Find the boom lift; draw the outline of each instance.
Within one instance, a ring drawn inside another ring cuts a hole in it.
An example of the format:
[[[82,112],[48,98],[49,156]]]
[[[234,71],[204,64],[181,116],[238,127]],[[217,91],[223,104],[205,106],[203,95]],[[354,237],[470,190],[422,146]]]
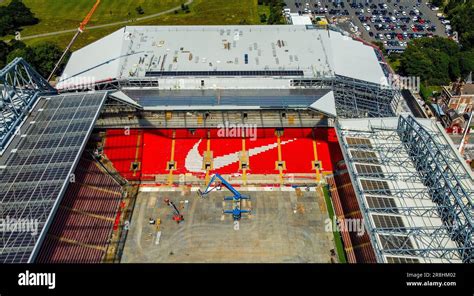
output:
[[[99,5],[101,1],[100,0],[96,0],[96,2],[92,8],[81,23],[80,24],[76,33],[73,37],[55,66],[53,70],[50,74],[47,80],[48,82],[51,81],[51,80],[67,53],[69,51],[73,44],[79,36],[84,30],[89,21]]]
[[[173,220],[177,222],[178,224],[182,221],[184,221],[184,216],[180,213],[178,209],[174,203],[168,199],[166,199],[164,200],[167,205],[172,208],[174,213],[173,214]]]
[[[227,189],[233,193],[233,196],[224,197],[224,201],[233,201],[233,210],[224,210],[223,213],[226,214],[232,214],[234,221],[237,221],[241,219],[243,213],[251,213],[251,210],[245,210],[241,209],[241,200],[249,200],[250,198],[249,196],[243,195],[239,192],[229,183],[220,175],[216,173],[211,179],[204,192],[199,189],[198,191],[198,195],[203,198],[208,194],[215,189],[220,190],[223,184]],[[216,186],[213,187],[212,184],[216,181]]]
[[[205,191],[203,193],[199,188],[198,193],[200,197],[203,197],[208,194],[215,189],[220,191],[221,187],[221,183],[222,184],[230,191],[235,195],[230,197],[225,197],[224,200],[229,201],[239,201],[242,199],[250,199],[250,197],[245,195],[240,194],[234,187],[230,184],[220,175],[216,173],[217,174],[214,174],[209,183]],[[216,180],[216,186],[212,187],[212,185]]]

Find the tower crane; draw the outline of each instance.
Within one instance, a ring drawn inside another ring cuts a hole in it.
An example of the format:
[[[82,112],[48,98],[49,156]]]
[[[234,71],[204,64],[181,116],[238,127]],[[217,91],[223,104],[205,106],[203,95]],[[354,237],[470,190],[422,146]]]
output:
[[[47,81],[51,81],[52,78],[56,72],[67,53],[70,49],[76,40],[83,31],[98,7],[101,1],[100,0],[96,0],[96,2],[92,8],[80,24],[76,33],[73,37],[60,58],[56,64],[53,70],[50,74],[47,80]]]

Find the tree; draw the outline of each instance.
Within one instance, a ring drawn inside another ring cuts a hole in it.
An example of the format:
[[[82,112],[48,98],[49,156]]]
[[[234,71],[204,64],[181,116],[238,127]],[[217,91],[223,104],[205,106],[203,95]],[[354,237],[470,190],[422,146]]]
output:
[[[260,22],[262,23],[266,23],[267,21],[267,16],[264,12],[264,14],[260,14]]]
[[[36,71],[44,77],[48,77],[57,62],[62,54],[62,50],[54,43],[44,42],[31,47],[27,46],[22,48],[20,47],[10,52],[7,59],[8,63],[16,57],[21,57],[27,61]],[[65,65],[66,58],[60,68],[58,73],[60,73]]]
[[[143,15],[145,13],[143,8],[141,6],[137,6],[139,7],[136,7],[136,12],[141,15]]]
[[[474,72],[474,49],[460,53],[459,58],[461,77],[465,77],[470,74],[468,73]]]
[[[0,36],[4,36],[6,35],[13,34],[15,30],[14,21],[11,15],[3,15],[1,16],[0,17]]]
[[[4,41],[0,41],[0,69],[4,67],[5,66],[7,61],[7,57],[9,53],[10,49],[8,45]]]
[[[434,6],[439,7],[440,7],[444,4],[444,0],[431,0],[431,2]]]
[[[464,49],[467,50],[474,48],[474,24],[472,21],[474,18],[474,0],[469,0],[460,2],[451,0],[446,8],[448,9],[448,16],[451,22],[453,29],[458,32],[460,41]]]
[[[39,21],[27,6],[19,0],[13,0],[6,6],[0,7],[0,36],[4,36],[9,34],[13,34],[17,30],[18,30],[23,26],[33,25],[38,23]]]

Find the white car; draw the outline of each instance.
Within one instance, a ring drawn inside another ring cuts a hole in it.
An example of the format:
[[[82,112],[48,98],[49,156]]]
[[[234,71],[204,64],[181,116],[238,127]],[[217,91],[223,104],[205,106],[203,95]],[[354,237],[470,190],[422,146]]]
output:
[[[370,31],[371,29],[369,25],[366,25],[365,27],[367,31]]]
[[[371,13],[371,9],[369,8],[367,8],[367,13]]]
[[[402,15],[405,16],[407,15],[406,11],[402,11]]]

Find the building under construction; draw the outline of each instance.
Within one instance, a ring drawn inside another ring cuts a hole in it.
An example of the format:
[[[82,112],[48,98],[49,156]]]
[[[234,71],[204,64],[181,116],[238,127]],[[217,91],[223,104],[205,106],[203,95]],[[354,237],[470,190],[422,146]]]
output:
[[[400,93],[390,86],[388,68],[377,50],[333,29],[294,25],[290,26],[238,26],[126,27],[73,53],[54,89],[23,60],[16,59],[0,73],[2,96],[0,179],[1,216],[33,220],[39,223],[38,233],[13,231],[3,232],[0,242],[0,262],[84,262],[373,262],[473,262],[472,176],[444,131],[431,121],[396,114]],[[253,209],[238,222],[223,214],[232,205],[223,200],[224,192],[211,193],[206,200],[194,193],[207,185],[216,173],[252,199],[242,202],[242,208]],[[366,231],[362,235],[327,227],[336,218],[358,220]],[[183,220],[178,224],[172,218],[183,214]],[[165,199],[176,206],[171,210]]]

